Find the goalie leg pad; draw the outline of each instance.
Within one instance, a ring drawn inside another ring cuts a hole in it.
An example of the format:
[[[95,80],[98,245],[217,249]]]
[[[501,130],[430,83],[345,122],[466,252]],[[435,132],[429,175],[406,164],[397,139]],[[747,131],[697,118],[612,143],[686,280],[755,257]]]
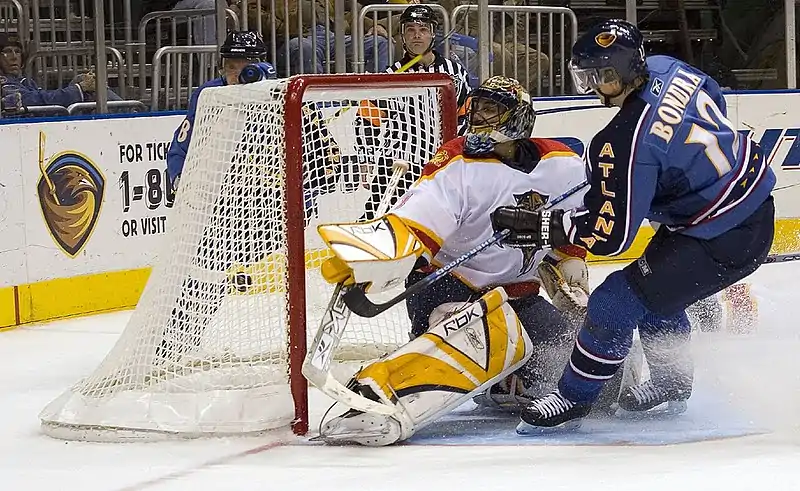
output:
[[[386,357],[364,368],[356,375],[354,388],[363,395],[397,407],[397,412],[390,416],[369,414],[350,411],[324,425],[320,437],[327,442],[351,442],[369,445],[386,445],[407,439],[417,431],[502,379],[522,366],[531,355],[532,344],[502,288],[496,288],[434,326],[427,332]]]

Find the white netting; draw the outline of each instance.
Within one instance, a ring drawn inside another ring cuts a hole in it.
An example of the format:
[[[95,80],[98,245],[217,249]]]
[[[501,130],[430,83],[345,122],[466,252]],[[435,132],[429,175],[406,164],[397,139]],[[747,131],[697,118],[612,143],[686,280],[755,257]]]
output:
[[[299,142],[288,141],[284,131],[287,80],[277,80],[242,86],[205,89],[201,96],[189,152],[164,249],[140,301],[120,339],[96,371],[46,407],[41,415],[45,433],[64,438],[101,439],[145,438],[166,433],[185,436],[254,432],[287,425],[295,418],[295,406],[289,391],[287,297],[286,251],[295,244],[287,244],[284,171],[286,152],[298,151]],[[309,88],[303,96],[301,121],[288,121],[302,126],[303,192],[305,203],[306,308],[309,343],[333,290],[318,274],[322,243],[315,230],[318,223],[355,220],[376,207],[396,157],[413,163],[398,194],[419,176],[422,167],[442,142],[440,91],[431,87],[407,88],[355,87],[345,88]],[[336,358],[349,361],[374,359],[408,341],[409,324],[405,310],[399,307],[373,319],[352,318]]]

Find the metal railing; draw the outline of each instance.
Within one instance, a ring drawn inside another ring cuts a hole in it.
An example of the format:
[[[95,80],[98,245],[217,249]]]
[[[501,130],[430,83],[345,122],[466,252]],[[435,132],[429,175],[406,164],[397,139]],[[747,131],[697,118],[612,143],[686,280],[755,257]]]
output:
[[[578,32],[577,18],[571,9],[562,7],[488,5],[489,25],[488,39],[495,40],[495,27],[501,31],[502,39],[493,43],[492,48],[493,57],[488,74],[509,76],[518,79],[535,96],[573,93],[567,87],[568,60],[571,48],[577,38]],[[465,33],[470,33],[468,12],[477,10],[473,5],[460,5],[451,11],[451,23],[458,26],[463,24]],[[507,35],[507,20],[510,15],[512,26],[524,26],[523,33],[514,28],[510,44]],[[542,63],[543,47],[546,47],[547,62]],[[519,70],[520,61],[524,62],[525,71]],[[535,67],[534,81],[531,76],[531,67]],[[531,30],[532,18],[535,18],[535,29]],[[459,25],[459,19],[462,15],[465,20]],[[547,71],[547,79],[543,77],[543,71]],[[531,56],[536,58],[532,66]],[[467,66],[469,72],[475,67]]]
[[[52,58],[57,69],[43,71],[41,75],[48,79],[55,74],[56,85],[61,88],[67,83],[66,76],[69,76],[70,80],[76,75],[90,71],[95,68],[97,64],[90,62],[97,56],[94,47],[75,47],[73,48],[64,48],[35,50],[26,57],[24,71],[29,72],[32,66],[38,61],[42,59]],[[120,80],[120,96],[125,98],[124,83],[125,79],[124,60],[121,52],[115,48],[106,45],[105,51],[112,55],[111,64],[112,68],[111,72],[117,74]],[[76,60],[83,60],[83,63],[69,63]],[[98,88],[101,82],[98,80]]]
[[[156,108],[184,107],[192,88],[216,74],[216,59],[212,44],[196,45],[197,21],[214,19],[218,46],[226,26],[245,26],[261,31],[268,46],[268,60],[274,63],[281,77],[296,72],[384,71],[383,64],[397,59],[392,41],[388,39],[389,55],[372,60],[364,44],[386,41],[375,34],[366,35],[369,26],[380,20],[392,38],[398,24],[392,15],[401,13],[408,5],[394,4],[361,6],[357,0],[330,0],[325,2],[294,0],[237,0],[242,7],[238,16],[224,0],[216,0],[215,8],[167,11],[131,16],[138,4],[135,0],[0,0],[0,32],[19,34],[28,54],[24,70],[44,87],[62,86],[75,74],[95,68],[99,87],[111,80],[111,87],[122,97],[135,97]],[[570,46],[579,32],[574,9],[617,9],[635,22],[654,9],[664,9],[660,0],[628,0],[610,3],[605,0],[573,0],[572,8],[500,5],[487,5],[487,0],[474,0],[472,5],[461,5],[449,12],[439,4],[429,4],[442,18],[442,32],[449,33],[454,25],[460,36],[448,40],[438,47],[445,56],[457,55],[474,78],[495,74],[513,76],[527,86],[532,95],[552,95],[572,93],[567,66]],[[773,86],[797,88],[796,0],[784,0],[786,15],[780,23],[785,25],[785,86],[783,71],[772,64],[728,69],[738,83],[769,81]],[[708,0],[685,0],[684,5],[693,12],[710,8]],[[96,64],[100,54],[109,54],[108,77],[99,73],[104,70]],[[712,37],[709,22],[694,29],[691,35]],[[165,47],[184,45],[196,50],[159,50]],[[487,13],[478,22],[475,2]],[[105,35],[108,39],[98,51],[96,44]],[[351,20],[352,38],[345,34]],[[482,54],[487,56],[483,64],[479,63]]]
[[[41,106],[29,106],[19,110],[6,110],[0,111],[0,118],[7,119],[5,118],[14,119],[28,117],[57,116],[69,116],[68,108],[57,105],[43,105]]]
[[[136,100],[126,100],[122,101],[107,101],[107,107],[110,113],[122,112],[135,113],[148,111],[148,107],[140,101]],[[92,114],[97,114],[98,102],[80,102],[72,104],[67,108],[67,112],[69,115]]]
[[[2,0],[0,3],[0,32],[8,34],[16,34],[22,39],[24,43],[28,43],[30,32],[30,25],[28,21],[27,11],[18,0]]]
[[[153,59],[153,69],[150,110],[157,111],[162,107],[160,102],[162,95],[162,58],[166,67],[163,71],[163,87],[164,109],[176,109],[185,108],[184,101],[188,102],[193,90],[206,81],[216,76],[218,50],[216,45],[209,45],[205,46],[166,46],[159,49]],[[194,54],[198,56],[197,69],[193,69]],[[183,55],[188,55],[186,69],[184,73]],[[186,85],[182,84],[182,80],[186,80]]]
[[[195,21],[210,16],[216,17],[216,9],[185,9],[183,10],[158,11],[146,14],[141,20],[138,27],[138,41],[135,45],[138,52],[138,83],[140,100],[146,100],[147,80],[148,72],[147,67],[148,27],[151,23],[155,23],[155,40],[153,48],[157,51],[164,46],[208,46],[212,44],[193,45],[194,28],[196,27]],[[226,9],[226,16],[232,20],[234,28],[238,28],[239,17],[231,9]],[[186,25],[186,36],[185,43],[180,42],[178,30],[181,25]],[[167,44],[162,44],[163,23],[167,24],[167,32],[168,40]],[[132,62],[128,65],[129,80],[134,80],[134,66]]]

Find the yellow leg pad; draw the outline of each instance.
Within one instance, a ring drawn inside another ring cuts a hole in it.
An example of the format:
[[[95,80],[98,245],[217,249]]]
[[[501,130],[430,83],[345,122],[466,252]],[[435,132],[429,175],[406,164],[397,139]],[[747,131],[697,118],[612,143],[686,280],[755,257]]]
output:
[[[433,327],[427,332],[381,360],[362,369],[357,376],[357,381],[372,388],[383,402],[400,405],[416,429],[463,403],[477,393],[519,368],[531,355],[531,343],[514,310],[506,303],[507,297],[501,287],[487,293],[480,299]]]

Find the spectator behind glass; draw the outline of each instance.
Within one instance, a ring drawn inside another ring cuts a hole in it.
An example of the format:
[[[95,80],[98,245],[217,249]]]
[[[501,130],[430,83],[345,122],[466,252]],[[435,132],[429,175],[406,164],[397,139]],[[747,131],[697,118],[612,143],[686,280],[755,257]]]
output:
[[[260,16],[263,37],[269,44],[273,25],[276,33],[276,50],[277,58],[275,67],[281,75],[304,73],[327,73],[326,57],[330,57],[330,71],[334,73],[335,49],[335,39],[333,23],[334,9],[334,0],[286,0],[286,6],[283,0],[274,2],[275,12],[271,11],[271,1],[262,0],[260,11],[255,1],[251,0],[248,4],[248,25],[252,28],[256,28]],[[364,42],[365,71],[382,71],[389,63],[390,40],[384,37],[367,36]],[[352,23],[357,21],[357,17],[350,11],[351,1],[345,1],[345,48],[347,60],[351,61],[353,41],[351,34]],[[236,7],[232,7],[241,18],[244,14]],[[358,2],[363,5],[372,3],[368,0]],[[367,18],[366,23],[371,28],[371,21]],[[312,59],[316,51],[316,64]],[[326,19],[330,19],[330,24],[326,24]],[[300,22],[303,29],[298,29]],[[285,41],[288,32],[288,43]],[[302,53],[302,63],[299,61]]]
[[[217,45],[216,32],[216,15],[213,14],[200,17],[192,20],[192,44],[197,45]],[[216,0],[179,0],[174,6],[172,10],[197,9],[216,9]],[[231,4],[230,0],[226,3]],[[249,0],[253,2],[256,0]]]
[[[0,93],[2,110],[5,116],[25,112],[26,107],[55,105],[66,107],[74,103],[95,101],[94,94],[96,87],[95,75],[91,72],[79,75],[65,88],[50,90],[40,88],[34,80],[23,76],[22,69],[24,62],[24,50],[18,36],[0,33]],[[119,96],[108,90],[108,101],[121,100]]]

